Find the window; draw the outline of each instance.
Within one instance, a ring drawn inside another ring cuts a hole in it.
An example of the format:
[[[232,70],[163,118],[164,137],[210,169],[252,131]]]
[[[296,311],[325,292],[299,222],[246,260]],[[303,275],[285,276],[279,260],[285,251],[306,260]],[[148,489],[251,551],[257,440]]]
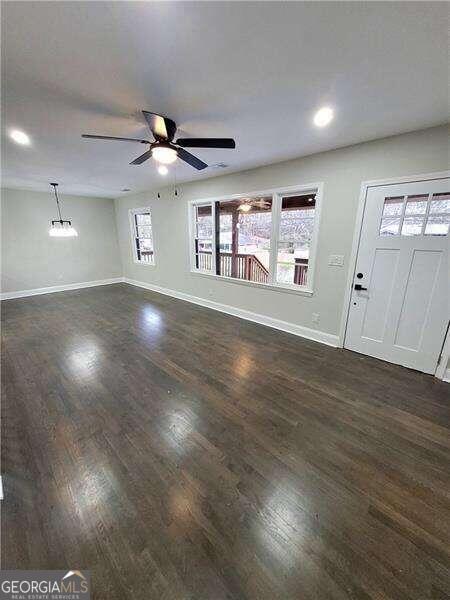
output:
[[[314,227],[316,194],[311,194],[287,196],[282,197],[280,224],[278,241],[277,264],[277,282],[285,284],[306,285],[310,250]]]
[[[426,194],[385,198],[379,232],[381,236],[392,235],[410,236],[419,235],[447,235],[450,227],[450,194],[442,192],[430,195]]]
[[[219,236],[219,260],[216,265],[216,271],[218,275],[262,283],[268,283],[270,253],[271,219],[272,197],[257,197],[218,202]]]
[[[213,236],[212,229],[213,225],[212,212],[212,205],[199,205],[195,207],[195,236],[194,240],[195,246],[195,268],[202,271],[212,271],[213,259],[212,252]]]
[[[144,208],[142,209],[132,209],[130,212],[130,222],[132,234],[133,254],[135,262],[142,264],[151,265],[155,265],[151,215],[150,208]]]
[[[312,189],[300,188],[253,194],[246,196],[241,195],[226,199],[191,202],[192,260],[192,270],[234,279],[275,286],[310,291],[312,284],[314,245],[317,235],[317,207],[319,190],[318,186]]]

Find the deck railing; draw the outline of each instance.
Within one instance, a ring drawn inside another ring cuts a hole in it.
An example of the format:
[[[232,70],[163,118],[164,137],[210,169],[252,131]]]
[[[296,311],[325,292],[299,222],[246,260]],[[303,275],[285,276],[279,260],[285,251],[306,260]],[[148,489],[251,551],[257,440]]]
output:
[[[254,255],[240,253],[235,255],[235,264],[233,264],[233,257],[231,253],[221,253],[221,275],[262,283],[267,283],[269,274],[268,271],[258,258]]]
[[[266,283],[270,280],[268,271],[258,258],[254,255],[240,253],[235,255],[235,265],[233,270],[233,257],[232,253],[224,252],[220,252],[220,275],[262,283]],[[294,279],[293,283],[297,285],[306,285],[307,279],[308,263],[308,259],[296,258],[295,262]],[[208,252],[200,251],[197,256],[197,268],[207,271],[212,271],[212,253]]]
[[[154,252],[153,251],[143,250],[138,250],[138,256],[140,261],[145,262],[152,263],[153,261],[153,256]]]
[[[233,256],[231,252],[220,252],[220,275],[242,279],[256,282],[265,283],[268,281],[268,271],[258,258],[255,255],[239,253],[235,255],[235,259],[233,262]],[[199,252],[197,260],[197,268],[208,271],[212,269],[212,252]]]
[[[294,284],[299,285],[306,285],[307,281],[308,259],[302,258],[296,258],[295,261],[294,280]]]
[[[199,251],[197,255],[196,256],[196,267],[201,270],[207,271],[211,271],[212,269],[212,252]]]

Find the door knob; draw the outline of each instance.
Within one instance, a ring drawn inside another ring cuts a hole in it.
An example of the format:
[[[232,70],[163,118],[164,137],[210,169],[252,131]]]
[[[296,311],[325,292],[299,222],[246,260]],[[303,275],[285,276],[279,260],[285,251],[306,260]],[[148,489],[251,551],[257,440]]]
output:
[[[355,290],[359,291],[363,291],[363,290],[365,291],[369,288],[364,287],[360,284],[355,284],[354,287]]]

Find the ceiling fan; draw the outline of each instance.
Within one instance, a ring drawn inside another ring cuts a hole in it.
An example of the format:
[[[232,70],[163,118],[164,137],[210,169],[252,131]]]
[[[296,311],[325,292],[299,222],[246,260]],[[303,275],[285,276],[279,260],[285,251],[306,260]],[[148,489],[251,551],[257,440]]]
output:
[[[83,134],[82,137],[87,138],[136,142],[150,145],[149,149],[130,163],[132,165],[140,165],[151,157],[160,164],[170,164],[179,158],[198,170],[203,170],[209,165],[183,148],[220,148],[235,149],[235,141],[231,138],[178,138],[174,143],[173,139],[177,130],[177,125],[172,119],[144,110],[142,112],[144,116],[155,141],[151,142],[143,139],[128,138],[98,135]]]

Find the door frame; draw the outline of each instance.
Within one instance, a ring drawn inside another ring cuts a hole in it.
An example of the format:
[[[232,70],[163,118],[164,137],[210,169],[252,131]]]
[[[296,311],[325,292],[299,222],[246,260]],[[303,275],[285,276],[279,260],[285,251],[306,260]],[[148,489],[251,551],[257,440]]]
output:
[[[352,291],[357,259],[358,255],[366,201],[368,192],[370,188],[406,183],[411,183],[439,179],[450,178],[450,170],[444,171],[413,175],[376,180],[363,181],[361,185],[356,217],[346,285],[339,334],[339,347],[345,347],[345,340],[347,327],[349,316]],[[436,366],[435,376],[441,379],[445,379],[445,370],[443,365],[446,365],[450,357],[450,332],[447,336],[447,340],[443,339],[443,350],[440,364]]]

